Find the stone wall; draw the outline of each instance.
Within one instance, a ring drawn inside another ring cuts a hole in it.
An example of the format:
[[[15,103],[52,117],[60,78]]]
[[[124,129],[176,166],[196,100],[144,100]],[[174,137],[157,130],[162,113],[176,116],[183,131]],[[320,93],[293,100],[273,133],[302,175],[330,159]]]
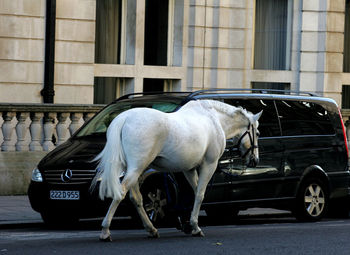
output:
[[[255,0],[169,0],[170,5],[173,10],[168,19],[174,25],[170,32],[173,52],[168,53],[172,60],[165,66],[145,66],[143,62],[145,34],[145,0],[122,0],[125,25],[125,35],[122,42],[125,59],[121,64],[94,64],[96,0],[56,0],[56,32],[55,55],[55,103],[66,103],[70,104],[93,103],[94,77],[114,77],[128,80],[125,91],[130,92],[139,92],[143,90],[143,82],[144,78],[170,80],[174,82],[173,90],[189,90],[203,88],[250,88],[252,82],[278,82],[291,84],[291,89],[315,92],[332,97],[340,104],[342,84],[350,84],[350,74],[342,72],[344,20],[345,0],[296,0],[290,1],[293,10],[292,19],[291,65],[289,70],[259,70],[253,68],[254,52]],[[42,103],[40,91],[43,87],[44,67],[45,15],[46,0],[1,0],[0,8],[0,102]]]
[[[94,65],[95,22],[95,14],[96,0],[56,0],[56,34],[55,57],[55,103],[93,104]]]
[[[45,49],[45,22],[46,0],[0,0],[0,102],[23,103],[42,103],[40,92],[43,88]],[[55,55],[55,103],[72,103],[76,104],[83,103],[88,104],[93,103],[94,63],[95,19],[95,0],[56,0],[56,32]]]
[[[0,104],[0,188],[0,195],[7,195],[26,194],[31,177],[32,171],[41,159],[50,151],[67,140],[84,122],[88,120],[98,111],[104,106],[102,105],[70,105],[48,104],[13,104]]]
[[[42,88],[44,73],[43,65],[44,59],[45,16],[45,0],[2,0],[0,3],[0,92],[0,102],[24,102],[41,103],[40,91]]]
[[[32,171],[36,166],[41,159],[47,154],[47,152],[41,151],[13,152],[6,152],[0,151],[0,195],[22,195],[27,193],[28,188],[31,178]]]

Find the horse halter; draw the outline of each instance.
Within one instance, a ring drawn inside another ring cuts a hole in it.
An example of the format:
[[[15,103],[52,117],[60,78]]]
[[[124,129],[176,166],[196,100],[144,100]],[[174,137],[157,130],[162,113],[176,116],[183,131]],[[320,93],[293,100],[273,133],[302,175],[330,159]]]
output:
[[[251,157],[251,159],[255,157],[254,150],[255,149],[259,147],[255,145],[255,132],[254,128],[251,128],[253,124],[249,123],[247,129],[239,139],[236,146],[241,155],[242,158],[245,158],[250,151],[251,153],[250,159]],[[244,137],[246,136],[248,135],[251,145],[246,151],[243,155],[242,151],[241,153],[240,146]],[[251,132],[252,130],[252,134]]]

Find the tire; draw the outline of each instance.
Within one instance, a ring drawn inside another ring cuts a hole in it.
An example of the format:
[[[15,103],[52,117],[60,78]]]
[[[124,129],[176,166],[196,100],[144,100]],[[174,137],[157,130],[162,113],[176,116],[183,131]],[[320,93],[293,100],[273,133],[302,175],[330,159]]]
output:
[[[160,175],[156,177],[150,177],[141,185],[140,189],[143,199],[143,205],[146,212],[153,225],[156,227],[172,224],[174,224],[176,217],[173,209],[176,202],[176,191],[173,184],[166,178]]]
[[[317,221],[321,219],[326,215],[328,207],[329,199],[327,190],[325,184],[320,179],[316,178],[309,178],[302,183],[299,189],[294,210],[295,217],[300,221],[305,221],[312,222]]]

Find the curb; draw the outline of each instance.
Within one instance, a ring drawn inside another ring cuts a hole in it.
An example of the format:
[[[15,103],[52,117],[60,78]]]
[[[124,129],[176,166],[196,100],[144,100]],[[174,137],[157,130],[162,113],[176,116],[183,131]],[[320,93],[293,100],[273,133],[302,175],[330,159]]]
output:
[[[17,221],[19,222],[0,222],[0,229],[10,229],[27,228],[32,228],[44,226],[44,223],[42,221],[30,222],[21,222]]]

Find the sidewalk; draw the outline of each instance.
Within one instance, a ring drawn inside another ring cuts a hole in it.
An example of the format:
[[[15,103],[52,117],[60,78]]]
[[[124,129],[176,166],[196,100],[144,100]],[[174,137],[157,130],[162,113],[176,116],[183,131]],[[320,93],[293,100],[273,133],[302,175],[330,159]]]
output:
[[[0,228],[13,225],[32,224],[43,223],[40,214],[36,212],[31,208],[29,200],[27,196],[0,196]]]
[[[38,224],[43,224],[40,214],[36,212],[31,208],[29,200],[27,196],[0,196],[0,230],[8,227],[14,228],[12,227],[34,226]],[[270,217],[279,216],[284,216],[290,212],[272,209],[252,208],[244,211],[240,211],[239,215],[247,217],[262,216]]]

